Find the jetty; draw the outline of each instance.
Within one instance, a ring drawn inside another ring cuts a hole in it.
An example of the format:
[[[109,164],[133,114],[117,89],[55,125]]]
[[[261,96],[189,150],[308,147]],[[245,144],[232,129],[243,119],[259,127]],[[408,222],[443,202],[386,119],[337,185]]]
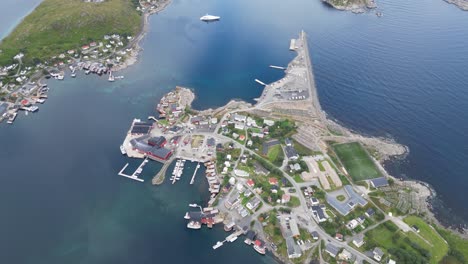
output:
[[[263,82],[257,79],[255,79],[255,83],[256,82],[264,86],[265,86],[268,85]]]
[[[153,177],[152,182],[153,185],[159,185],[163,183],[165,178],[165,174],[166,174],[168,168],[174,159],[175,158],[172,158],[166,162],[158,173]]]
[[[197,172],[200,167],[200,163],[198,163],[196,167],[190,182],[191,185],[194,184],[195,177]]]
[[[225,242],[232,242],[236,241],[239,236],[245,232],[241,229],[231,234],[225,238],[226,239],[222,241],[218,241],[213,247],[213,249],[216,249],[224,245]]]
[[[123,173],[126,168],[128,167],[129,163],[128,163],[122,168],[118,174],[120,176],[121,176],[134,180],[141,182],[144,182],[144,180],[138,177],[142,171],[144,166],[148,161],[148,160],[146,157],[143,161],[135,171],[132,175],[130,175]]]
[[[183,173],[183,171],[186,159],[180,159],[178,160],[177,160],[174,168],[172,173],[172,177],[170,179],[172,182],[172,184],[175,184],[175,182],[180,180],[181,176]]]
[[[286,67],[277,66],[273,65],[269,65],[270,69],[271,68],[277,69],[286,70]]]

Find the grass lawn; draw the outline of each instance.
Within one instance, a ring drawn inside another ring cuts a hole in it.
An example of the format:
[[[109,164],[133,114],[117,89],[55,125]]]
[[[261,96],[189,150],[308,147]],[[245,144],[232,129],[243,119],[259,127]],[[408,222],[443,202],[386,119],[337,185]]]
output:
[[[78,49],[83,45],[95,41],[102,40],[104,35],[116,33],[122,35],[136,35],[142,22],[140,14],[136,11],[135,6],[132,1],[126,0],[108,0],[102,3],[86,3],[81,0],[45,0],[18,25],[13,32],[0,43],[0,50],[4,51],[0,54],[0,65],[5,65],[12,62],[12,57],[22,51],[25,55],[22,61],[26,64],[31,65],[41,61],[48,60],[51,56],[60,54],[72,49]]]
[[[464,239],[448,230],[438,227],[436,227],[437,230],[448,243],[450,247],[450,251],[451,259],[456,259],[458,262],[455,261],[449,262],[450,258],[448,259],[446,263],[466,263],[468,260],[468,240]]]
[[[335,152],[347,171],[354,181],[359,181],[363,180],[376,178],[381,176],[381,174],[372,160],[364,149],[359,142],[354,142],[352,143],[337,144],[332,146]]]
[[[276,145],[272,147],[268,150],[268,152],[267,157],[270,162],[277,166],[281,166],[284,159],[284,154],[282,149],[280,145]]]
[[[420,230],[419,234],[428,242],[433,245],[428,245],[432,256],[431,259],[431,263],[437,263],[447,254],[448,250],[448,245],[435,229],[434,229],[420,218],[415,216],[408,216],[403,220],[410,226],[416,225]]]
[[[292,196],[291,195],[290,200],[287,205],[291,207],[299,207],[300,205],[300,201],[298,197]]]
[[[387,221],[376,228],[366,233],[366,240],[365,249],[371,249],[377,246],[381,247],[385,251],[393,255],[392,258],[396,258],[397,262],[416,263],[439,263],[446,254],[449,246],[440,244],[441,243],[445,244],[441,238],[436,238],[438,233],[432,233],[423,239],[414,233],[412,232],[405,233],[398,229],[396,225],[389,221]],[[434,245],[429,245],[424,239],[431,241],[435,240]],[[420,234],[423,233],[422,229]]]

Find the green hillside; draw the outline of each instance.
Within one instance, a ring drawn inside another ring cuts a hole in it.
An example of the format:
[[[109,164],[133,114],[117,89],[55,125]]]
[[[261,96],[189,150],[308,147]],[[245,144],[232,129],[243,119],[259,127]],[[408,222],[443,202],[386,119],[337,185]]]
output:
[[[11,64],[13,56],[22,51],[25,55],[23,61],[27,64],[31,64],[39,62],[70,49],[76,49],[93,40],[101,40],[105,34],[135,35],[138,31],[142,22],[140,14],[136,10],[135,5],[132,0],[107,0],[102,3],[87,3],[80,0],[45,0],[18,25],[13,32],[0,43],[0,65]]]

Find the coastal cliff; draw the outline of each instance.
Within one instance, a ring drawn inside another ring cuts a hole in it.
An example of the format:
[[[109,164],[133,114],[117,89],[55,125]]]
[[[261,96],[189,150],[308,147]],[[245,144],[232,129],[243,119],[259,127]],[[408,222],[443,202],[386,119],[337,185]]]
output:
[[[468,11],[468,0],[444,0],[448,3],[456,5],[456,6],[465,11]]]
[[[351,11],[354,13],[362,13],[366,11],[368,9],[376,8],[377,7],[374,1],[375,0],[322,0],[322,1],[339,10]],[[464,1],[462,0],[457,0],[460,1]]]

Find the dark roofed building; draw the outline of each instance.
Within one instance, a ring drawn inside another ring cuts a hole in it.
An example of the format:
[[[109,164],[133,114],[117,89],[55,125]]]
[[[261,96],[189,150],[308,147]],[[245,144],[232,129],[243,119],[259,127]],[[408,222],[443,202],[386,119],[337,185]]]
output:
[[[149,145],[159,147],[159,148],[164,147],[164,146],[167,142],[166,138],[163,136],[159,136],[161,137],[153,137],[148,140],[148,143]]]
[[[208,138],[207,143],[208,146],[214,146],[215,144],[216,143],[214,138]]]
[[[286,146],[285,149],[286,155],[288,159],[295,160],[299,158],[299,156],[297,152],[294,148],[295,147],[290,146]]]
[[[159,159],[166,160],[172,155],[172,151],[168,149],[164,148],[153,147],[147,154],[151,156],[155,157]]]
[[[371,179],[370,182],[372,186],[372,187],[377,188],[378,188],[382,187],[387,186],[389,185],[388,180],[384,177],[378,177],[380,178]]]

